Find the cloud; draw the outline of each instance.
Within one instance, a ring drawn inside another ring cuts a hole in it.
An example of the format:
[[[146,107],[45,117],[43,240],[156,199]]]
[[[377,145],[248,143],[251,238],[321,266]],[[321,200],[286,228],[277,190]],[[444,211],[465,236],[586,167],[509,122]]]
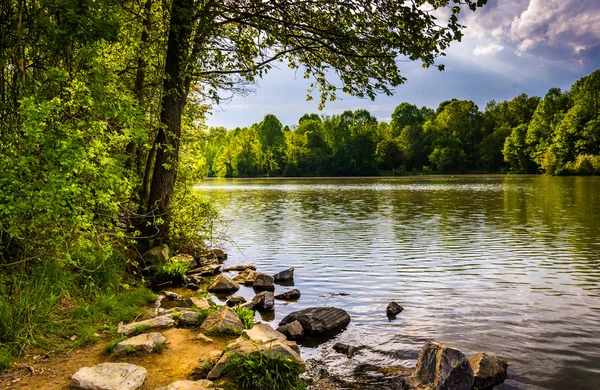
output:
[[[473,53],[477,56],[494,56],[498,53],[504,50],[504,46],[502,45],[497,44],[493,43],[490,43],[490,44],[482,46],[477,46],[473,51]]]

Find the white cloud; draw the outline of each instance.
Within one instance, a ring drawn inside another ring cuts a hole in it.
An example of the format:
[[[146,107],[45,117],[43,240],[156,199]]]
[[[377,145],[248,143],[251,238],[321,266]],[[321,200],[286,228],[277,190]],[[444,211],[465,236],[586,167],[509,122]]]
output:
[[[498,53],[504,50],[504,46],[502,45],[497,44],[493,43],[490,43],[490,44],[482,46],[477,46],[473,51],[473,53],[477,56],[494,56]]]

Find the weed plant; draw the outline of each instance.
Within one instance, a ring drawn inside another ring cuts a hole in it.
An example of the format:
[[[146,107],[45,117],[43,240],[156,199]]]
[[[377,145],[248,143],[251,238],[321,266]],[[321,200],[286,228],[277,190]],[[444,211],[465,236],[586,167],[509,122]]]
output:
[[[261,351],[257,351],[247,355],[232,354],[230,362],[225,367],[224,373],[230,377],[238,389],[269,390],[300,390],[306,389],[306,384],[298,378],[304,368],[297,362],[288,357],[280,356],[273,357],[266,354]]]

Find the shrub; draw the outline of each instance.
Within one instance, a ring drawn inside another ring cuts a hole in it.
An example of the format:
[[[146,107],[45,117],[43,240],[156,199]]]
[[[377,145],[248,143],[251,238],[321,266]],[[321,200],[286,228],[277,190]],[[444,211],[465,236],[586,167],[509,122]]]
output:
[[[307,385],[298,378],[304,368],[297,362],[288,357],[279,356],[273,357],[267,355],[260,351],[245,355],[233,354],[229,362],[225,368],[224,373],[230,376],[239,389],[267,390],[282,390],[305,389]]]
[[[570,163],[567,167],[570,174],[579,175],[591,175],[600,174],[600,156],[591,155],[587,154],[580,154],[574,162]]]

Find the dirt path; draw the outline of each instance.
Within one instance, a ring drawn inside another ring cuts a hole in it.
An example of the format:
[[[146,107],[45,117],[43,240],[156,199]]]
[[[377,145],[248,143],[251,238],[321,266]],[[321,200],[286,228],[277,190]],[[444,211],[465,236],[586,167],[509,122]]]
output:
[[[213,343],[206,343],[196,340],[198,330],[174,328],[160,332],[169,340],[168,347],[163,351],[146,355],[132,355],[120,357],[110,357],[103,353],[103,348],[106,342],[73,351],[69,354],[20,364],[23,368],[5,373],[0,378],[0,389],[19,389],[55,390],[74,389],[70,385],[70,376],[80,368],[106,362],[125,362],[139,365],[147,369],[148,376],[142,390],[151,390],[179,380],[187,379],[189,374],[205,360],[213,360],[217,358],[228,343],[233,341],[236,337],[212,337]]]

